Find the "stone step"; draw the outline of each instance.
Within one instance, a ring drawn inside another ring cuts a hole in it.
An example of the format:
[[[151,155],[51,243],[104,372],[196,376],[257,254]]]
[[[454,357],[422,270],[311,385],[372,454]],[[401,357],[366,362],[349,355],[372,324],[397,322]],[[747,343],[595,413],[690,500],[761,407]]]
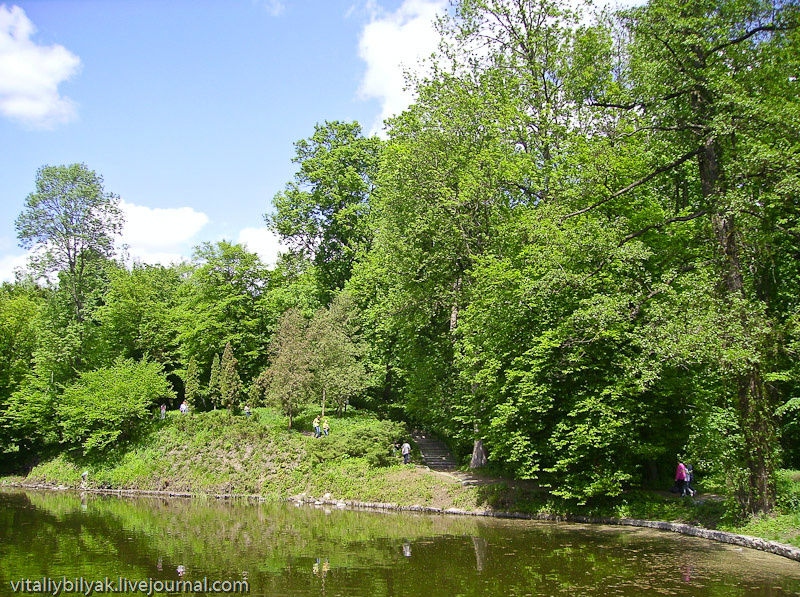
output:
[[[457,468],[457,462],[445,444],[437,439],[425,433],[417,433],[411,434],[419,450],[423,460],[428,467],[434,470],[449,471]]]

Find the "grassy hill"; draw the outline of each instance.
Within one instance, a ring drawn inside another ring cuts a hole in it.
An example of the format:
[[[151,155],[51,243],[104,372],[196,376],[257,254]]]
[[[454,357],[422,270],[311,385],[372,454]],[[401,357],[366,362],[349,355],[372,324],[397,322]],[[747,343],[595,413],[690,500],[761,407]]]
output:
[[[166,420],[155,422],[137,438],[96,458],[63,453],[34,467],[25,479],[25,483],[80,487],[82,471],[89,471],[86,486],[92,488],[129,489],[236,495],[259,495],[267,498],[282,499],[302,493],[319,497],[329,492],[336,499],[445,506],[459,503],[467,507],[477,505],[468,488],[419,467],[401,465],[400,454],[393,454],[393,444],[406,436],[404,427],[398,423],[379,420],[369,414],[349,413],[341,417],[330,417],[331,435],[316,440],[310,432],[313,413],[305,413],[296,418],[292,430],[287,429],[287,420],[271,409],[254,409],[252,417],[232,416],[225,410],[182,416],[173,412]]]

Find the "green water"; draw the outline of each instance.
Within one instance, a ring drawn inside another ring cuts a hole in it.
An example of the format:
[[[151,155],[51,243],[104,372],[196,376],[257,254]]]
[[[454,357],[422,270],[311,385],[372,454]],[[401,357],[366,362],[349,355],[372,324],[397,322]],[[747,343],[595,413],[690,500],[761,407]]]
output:
[[[125,498],[66,492],[0,491],[0,595],[11,595],[19,580],[54,582],[84,578],[85,583],[114,579],[202,582],[247,580],[250,595],[421,595],[427,597],[446,595],[800,595],[800,564],[780,557],[669,533],[642,529],[398,513],[382,513],[282,504],[146,498]]]

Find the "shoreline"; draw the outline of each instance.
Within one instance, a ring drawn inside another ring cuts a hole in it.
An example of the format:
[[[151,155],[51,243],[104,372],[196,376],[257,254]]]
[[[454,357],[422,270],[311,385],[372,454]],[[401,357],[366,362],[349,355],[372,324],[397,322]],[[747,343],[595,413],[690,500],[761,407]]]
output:
[[[211,498],[219,500],[280,501],[318,505],[327,505],[345,509],[355,509],[381,511],[402,511],[445,515],[478,516],[505,519],[536,520],[547,522],[565,522],[648,528],[666,531],[766,552],[800,562],[800,548],[790,545],[757,537],[710,529],[688,524],[630,518],[602,517],[589,517],[581,515],[513,512],[497,510],[467,510],[456,508],[442,508],[418,505],[405,506],[400,504],[384,502],[363,502],[355,500],[336,500],[326,495],[320,498],[304,494],[282,498],[272,498],[255,494],[220,494],[197,492],[182,492],[154,490],[97,488],[15,482],[0,482],[0,487],[55,491],[71,491],[122,496],[141,496],[183,498]]]

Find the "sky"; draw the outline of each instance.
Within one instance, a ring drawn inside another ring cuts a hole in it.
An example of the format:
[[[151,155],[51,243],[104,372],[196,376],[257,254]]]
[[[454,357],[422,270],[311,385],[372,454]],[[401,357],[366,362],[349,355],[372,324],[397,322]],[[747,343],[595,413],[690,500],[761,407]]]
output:
[[[437,38],[431,21],[447,5],[445,0],[169,0],[33,0],[0,4],[0,189],[0,280],[14,280],[14,268],[24,265],[28,255],[18,245],[14,223],[34,189],[37,169],[45,165],[83,163],[103,177],[105,190],[119,196],[128,222],[122,238],[132,258],[145,263],[168,263],[190,257],[196,244],[224,239],[244,243],[272,264],[280,247],[275,236],[265,228],[263,215],[271,209],[271,200],[295,175],[294,142],[312,135],[316,124],[334,120],[359,121],[366,133],[379,134],[384,118],[405,108],[412,99],[403,82],[403,71],[434,50]]]
[[[360,122],[366,134],[381,134],[384,119],[403,110],[413,100],[402,75],[434,51],[438,40],[432,20],[448,8],[447,0],[37,0],[6,3],[0,0],[0,255],[0,281],[14,280],[14,269],[25,265],[29,255],[19,247],[14,224],[35,184],[37,170],[42,166],[82,163],[103,177],[105,190],[119,196],[127,221],[121,241],[134,261],[165,264],[190,258],[196,245],[224,239],[245,244],[272,265],[281,247],[263,221],[273,198],[295,175],[294,142],[312,136],[315,124],[336,120]]]

